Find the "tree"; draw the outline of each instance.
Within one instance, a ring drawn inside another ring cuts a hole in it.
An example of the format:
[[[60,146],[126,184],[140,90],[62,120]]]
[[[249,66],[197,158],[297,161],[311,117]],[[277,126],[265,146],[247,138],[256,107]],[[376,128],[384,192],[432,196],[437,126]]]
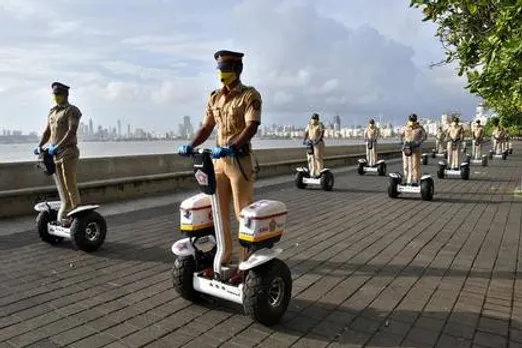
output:
[[[496,110],[503,122],[518,129],[522,127],[522,0],[411,0],[410,7],[421,8],[425,16],[423,21],[431,21],[438,24],[436,36],[440,39],[445,51],[446,57],[444,61],[433,65],[455,63],[459,64],[459,76],[466,74],[468,81],[467,89],[472,93],[480,96],[489,107]]]

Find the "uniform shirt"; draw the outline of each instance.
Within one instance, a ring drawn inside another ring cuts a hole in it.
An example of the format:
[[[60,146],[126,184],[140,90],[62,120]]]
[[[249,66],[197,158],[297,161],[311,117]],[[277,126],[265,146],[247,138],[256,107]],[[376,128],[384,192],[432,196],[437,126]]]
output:
[[[456,125],[451,124],[448,129],[448,136],[450,139],[448,140],[455,140],[458,138],[460,138],[460,140],[463,140],[464,130],[462,126],[460,125]]]
[[[476,140],[482,140],[484,133],[484,127],[481,125],[477,125],[474,132],[474,136]]]
[[[235,87],[227,92],[224,88],[213,91],[209,96],[204,124],[217,125],[218,129],[218,146],[229,146],[231,140],[240,135],[249,122],[254,122],[261,123],[261,109],[262,101],[260,93],[253,87],[243,85],[240,83]]]
[[[436,138],[439,140],[443,140],[445,136],[445,132],[443,130],[439,129],[438,131],[437,129]]]
[[[379,134],[379,129],[376,127],[374,127],[368,126],[365,132],[364,136],[365,140],[375,140],[378,138]]]
[[[408,125],[403,129],[403,134],[404,142],[419,142],[424,141],[426,137],[424,128],[419,125],[420,124],[415,124],[413,127]]]
[[[62,105],[57,105],[50,109],[48,119],[50,130],[50,142],[55,145],[59,143],[64,137],[69,129],[70,124],[78,124],[82,114],[80,110],[75,106],[67,103]],[[60,160],[67,157],[74,157],[77,153],[77,138],[75,134],[71,140],[70,144],[60,149],[56,156],[56,160]]]
[[[325,129],[324,124],[321,122],[316,123],[318,124],[314,124],[312,123],[314,122],[310,121],[307,126],[305,132],[308,132],[308,137],[311,141],[315,141],[321,138],[322,133]]]
[[[494,129],[493,133],[493,137],[498,140],[501,140],[503,137],[504,133],[502,128],[500,127],[498,127]]]

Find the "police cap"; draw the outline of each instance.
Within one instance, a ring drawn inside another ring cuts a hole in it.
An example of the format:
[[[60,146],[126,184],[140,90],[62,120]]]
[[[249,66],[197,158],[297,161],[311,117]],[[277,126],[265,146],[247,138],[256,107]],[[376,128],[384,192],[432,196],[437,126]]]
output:
[[[319,119],[319,115],[317,113],[313,113],[311,118],[314,119]]]
[[[241,62],[244,55],[243,53],[230,51],[226,50],[221,50],[214,53],[214,57],[215,59],[218,63],[228,61],[232,61]]]
[[[417,115],[414,113],[413,113],[408,116],[408,120],[413,122],[417,122]]]
[[[374,124],[375,122],[375,120],[374,119],[370,119],[369,122],[369,124]]]
[[[59,82],[53,82],[51,85],[51,87],[53,91],[54,94],[67,93],[69,92],[70,87],[66,85]]]
[[[476,123],[479,124],[481,123],[480,120],[476,120]]]

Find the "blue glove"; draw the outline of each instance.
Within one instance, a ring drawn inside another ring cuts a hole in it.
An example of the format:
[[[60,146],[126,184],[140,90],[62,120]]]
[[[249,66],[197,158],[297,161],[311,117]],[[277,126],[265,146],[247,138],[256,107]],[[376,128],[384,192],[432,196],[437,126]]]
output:
[[[42,147],[38,146],[34,149],[33,153],[36,155],[39,155],[41,152],[41,148]]]
[[[229,147],[214,147],[212,150],[212,157],[215,159],[219,159],[219,158],[228,156],[232,154],[233,152],[231,148]]]
[[[179,146],[177,151],[179,155],[186,157],[188,157],[193,150],[192,146],[188,145],[181,145],[183,146]]]
[[[52,145],[51,143],[47,149],[47,150],[50,156],[51,155],[55,155],[57,153],[58,147],[57,145]]]

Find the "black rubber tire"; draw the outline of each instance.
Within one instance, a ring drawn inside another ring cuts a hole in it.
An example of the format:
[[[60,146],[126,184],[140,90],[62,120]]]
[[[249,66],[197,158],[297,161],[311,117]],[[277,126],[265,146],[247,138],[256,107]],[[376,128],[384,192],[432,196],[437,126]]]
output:
[[[83,214],[78,215],[74,217],[70,228],[71,238],[74,247],[85,252],[93,252],[99,249],[105,240],[107,231],[107,225],[105,220],[102,215],[95,211],[90,211]],[[86,236],[87,228],[90,223],[96,223],[100,229],[98,237],[94,240],[89,240]]]
[[[461,167],[460,171],[461,177],[463,180],[468,180],[470,176],[470,167],[468,166],[464,166],[465,167]]]
[[[493,154],[491,151],[489,154],[489,159],[493,159]]]
[[[398,189],[399,180],[396,178],[390,178],[388,182],[388,188],[387,186],[388,196],[391,198],[397,198],[399,194]]]
[[[176,292],[183,298],[190,301],[195,302],[199,301],[201,298],[200,294],[193,287],[193,277],[196,270],[196,265],[195,260],[193,256],[180,256],[175,259],[174,265],[172,269],[172,278],[173,286]]]
[[[511,147],[508,151],[508,152],[510,155],[513,154],[513,150]]]
[[[331,191],[334,185],[334,178],[333,174],[329,171],[327,171],[322,174],[320,182],[321,184],[321,188],[325,191]]]
[[[359,175],[364,175],[365,173],[364,168],[364,164],[360,163],[358,165],[357,171]]]
[[[386,172],[387,168],[386,163],[382,162],[384,163],[379,164],[378,171],[378,175],[381,176],[385,176],[386,174]]]
[[[436,152],[434,151],[433,150],[431,158],[432,157],[434,160],[436,157]]]
[[[502,154],[502,160],[506,160],[507,158],[507,153],[505,152],[503,153]]]
[[[427,155],[423,155],[422,158],[422,165],[427,165],[428,163],[428,157]]]
[[[254,320],[266,326],[272,326],[278,323],[286,311],[292,295],[292,281],[290,269],[284,262],[276,258],[268,262],[249,271],[247,274],[244,285],[243,302],[245,313]],[[275,307],[269,303],[269,292],[271,284],[276,279],[282,280],[284,286],[282,293],[282,297]]]
[[[482,160],[482,166],[486,167],[487,165],[488,167],[488,161],[487,157],[484,157]]]
[[[305,176],[304,172],[297,172],[295,180],[295,184],[298,189],[305,189],[307,185],[303,182],[303,180]]]
[[[444,154],[444,159],[448,160],[446,159],[448,159],[448,154],[446,151]]]
[[[439,167],[437,171],[437,177],[440,179],[444,179],[444,176],[445,166],[443,166],[439,165]]]
[[[38,215],[36,219],[36,229],[39,236],[41,240],[52,245],[57,245],[61,243],[65,238],[52,235],[48,233],[48,229],[47,224],[57,220],[57,212],[53,210],[49,211],[41,211]]]
[[[430,178],[425,180],[421,181],[421,195],[422,199],[426,201],[430,201],[433,199],[434,191],[434,181]]]

